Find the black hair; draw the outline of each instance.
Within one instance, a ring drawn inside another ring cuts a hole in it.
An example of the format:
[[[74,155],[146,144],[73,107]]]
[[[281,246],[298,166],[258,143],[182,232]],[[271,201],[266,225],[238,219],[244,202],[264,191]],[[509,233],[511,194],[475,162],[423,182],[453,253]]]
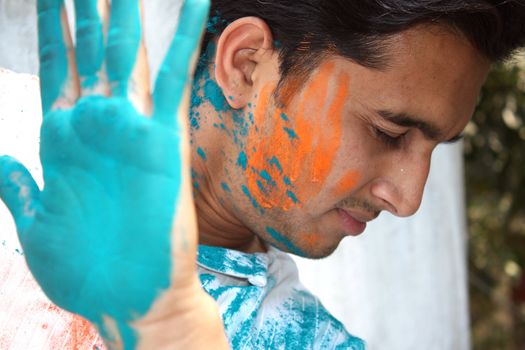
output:
[[[279,52],[281,81],[290,75],[308,74],[327,54],[335,54],[348,58],[365,67],[381,69],[388,65],[387,47],[389,39],[394,35],[421,24],[436,24],[443,25],[461,34],[484,56],[492,62],[503,60],[508,57],[518,48],[525,45],[525,0],[212,0],[208,28],[204,41],[204,47],[225,29],[228,24],[242,17],[253,16],[261,18],[269,25]]]

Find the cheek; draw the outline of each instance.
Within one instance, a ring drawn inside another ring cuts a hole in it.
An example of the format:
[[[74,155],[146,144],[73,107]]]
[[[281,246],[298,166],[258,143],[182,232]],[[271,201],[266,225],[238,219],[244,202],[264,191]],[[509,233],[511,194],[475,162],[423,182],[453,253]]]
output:
[[[248,136],[245,151],[240,154],[239,159],[246,172],[247,178],[246,191],[261,208],[279,208],[287,211],[293,207],[298,207],[315,196],[321,191],[333,169],[336,156],[341,146],[342,124],[344,109],[349,93],[349,77],[344,74],[335,74],[335,64],[325,64],[299,95],[295,104],[290,104],[290,86],[284,87],[283,100],[287,105],[283,108],[270,108],[269,103],[274,86],[266,86],[261,93],[254,114],[254,125]],[[343,179],[337,190],[348,187],[356,182],[355,175],[352,180],[349,175]]]
[[[361,174],[357,171],[350,171],[342,176],[336,183],[332,191],[332,195],[336,196],[340,196],[343,194],[348,194],[354,189],[361,178]]]

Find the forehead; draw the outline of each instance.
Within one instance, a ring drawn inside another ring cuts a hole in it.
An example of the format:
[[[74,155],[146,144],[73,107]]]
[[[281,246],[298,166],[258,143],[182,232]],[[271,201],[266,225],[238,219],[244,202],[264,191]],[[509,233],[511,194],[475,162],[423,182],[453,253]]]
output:
[[[437,25],[429,26],[419,26],[396,35],[390,41],[387,47],[388,66],[380,70],[363,67],[348,59],[336,56],[328,57],[312,75],[310,82],[322,69],[323,65],[335,63],[337,68],[333,74],[347,73],[351,80],[351,90],[350,99],[353,105],[375,110],[385,110],[419,116],[432,122],[447,133],[459,123],[464,122],[472,115],[480,89],[486,77],[490,64],[467,40],[455,32]]]

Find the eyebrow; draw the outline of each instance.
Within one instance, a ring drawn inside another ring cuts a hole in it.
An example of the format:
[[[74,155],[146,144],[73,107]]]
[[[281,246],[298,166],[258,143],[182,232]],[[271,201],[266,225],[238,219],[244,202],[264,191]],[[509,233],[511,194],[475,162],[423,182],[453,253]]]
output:
[[[384,119],[388,121],[398,125],[404,127],[416,128],[420,130],[426,138],[431,140],[438,141],[442,140],[442,133],[440,129],[436,126],[420,118],[407,113],[396,113],[391,111],[385,110],[377,110],[376,113]],[[464,138],[462,133],[440,143],[448,143],[446,144],[454,143]]]

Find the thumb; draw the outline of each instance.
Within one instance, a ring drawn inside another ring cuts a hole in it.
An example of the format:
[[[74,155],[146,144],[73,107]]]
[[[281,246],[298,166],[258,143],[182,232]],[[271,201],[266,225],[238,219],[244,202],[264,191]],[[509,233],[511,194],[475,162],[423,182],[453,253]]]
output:
[[[19,162],[15,159],[9,156],[0,156],[0,197],[6,205],[14,219],[19,234],[26,231],[33,219],[35,214],[35,207],[38,201],[40,193],[39,189],[37,185],[27,169]]]

